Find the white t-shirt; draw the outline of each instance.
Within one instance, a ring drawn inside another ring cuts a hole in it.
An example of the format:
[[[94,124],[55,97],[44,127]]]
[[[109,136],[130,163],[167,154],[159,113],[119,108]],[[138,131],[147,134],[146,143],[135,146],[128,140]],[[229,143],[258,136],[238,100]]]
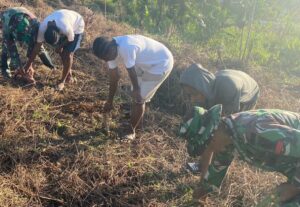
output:
[[[128,35],[124,36],[120,36],[112,38],[116,41],[118,47],[118,55],[116,59],[108,62],[109,69],[113,69],[117,67],[119,62],[122,62],[126,68],[131,68],[134,66],[139,68],[144,71],[146,71],[152,74],[163,74],[168,70],[170,70],[169,63],[171,61],[173,61],[173,57],[171,53],[168,48],[161,43],[157,41],[141,35]]]
[[[56,23],[57,28],[58,27],[61,34],[65,35],[70,42],[74,40],[75,33],[76,34],[80,34],[84,32],[84,25],[85,27],[84,21],[81,15],[74,11],[63,9],[55,11],[45,18],[41,24],[40,25],[38,33],[37,42],[42,43],[40,42],[44,42],[44,35],[46,31],[47,27],[49,21],[53,21],[53,19]]]

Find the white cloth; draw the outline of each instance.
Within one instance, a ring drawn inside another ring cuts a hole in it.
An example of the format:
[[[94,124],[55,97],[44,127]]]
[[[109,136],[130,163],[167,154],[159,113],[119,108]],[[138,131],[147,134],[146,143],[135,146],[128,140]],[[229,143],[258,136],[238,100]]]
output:
[[[56,23],[56,25],[59,29],[60,33],[66,36],[69,42],[73,42],[75,34],[82,34],[84,31],[84,25],[85,27],[84,21],[81,15],[77,12],[65,9],[63,9],[55,11],[45,18],[41,24],[40,25],[38,33],[37,42],[42,43],[40,42],[44,42],[44,35],[46,31],[48,24],[49,21],[53,21],[53,19]]]
[[[153,74],[143,71],[139,68],[136,68],[136,71],[142,99],[142,102],[145,103],[150,102],[152,98],[161,85],[167,78],[170,74],[173,67],[173,58],[171,58],[168,65],[166,66],[167,68],[166,72],[162,75]]]
[[[168,70],[173,69],[169,67],[171,61],[173,65],[173,57],[171,53],[168,48],[161,43],[157,41],[141,35],[128,35],[124,36],[120,36],[112,38],[116,41],[118,47],[118,55],[116,59],[108,62],[109,69],[113,69],[117,67],[119,62],[123,63],[126,68],[131,68],[134,66],[146,72],[153,74],[162,75],[168,72]]]

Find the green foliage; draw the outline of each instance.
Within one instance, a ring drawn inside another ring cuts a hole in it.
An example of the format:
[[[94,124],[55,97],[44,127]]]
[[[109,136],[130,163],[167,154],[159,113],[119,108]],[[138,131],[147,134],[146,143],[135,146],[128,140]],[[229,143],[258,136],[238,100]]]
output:
[[[90,8],[104,10],[116,19],[126,22],[134,26],[152,33],[165,35],[170,40],[177,45],[184,41],[194,44],[198,44],[212,52],[209,56],[214,58],[233,59],[246,63],[250,62],[272,67],[296,68],[300,61],[299,54],[299,38],[300,28],[297,26],[300,19],[297,9],[300,5],[299,0],[289,0],[287,3],[279,0],[244,0],[237,1],[233,0],[205,0],[201,1],[197,0],[132,0],[84,0],[85,3],[90,5]]]

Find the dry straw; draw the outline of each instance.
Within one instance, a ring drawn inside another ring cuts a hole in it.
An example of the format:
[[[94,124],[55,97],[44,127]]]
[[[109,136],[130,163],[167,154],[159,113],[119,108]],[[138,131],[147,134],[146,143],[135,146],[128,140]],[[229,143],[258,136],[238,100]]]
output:
[[[88,28],[82,50],[77,52],[74,65],[74,73],[78,81],[75,85],[67,86],[63,93],[58,93],[53,89],[59,78],[61,71],[50,73],[48,69],[38,63],[35,66],[38,83],[37,87],[20,87],[19,83],[11,83],[0,78],[0,206],[82,206],[86,207],[105,206],[224,206],[254,206],[263,195],[269,192],[272,187],[284,180],[280,175],[261,172],[237,161],[234,162],[220,191],[199,202],[192,199],[192,187],[198,184],[199,176],[186,172],[184,166],[188,159],[184,142],[176,137],[180,117],[173,114],[181,114],[184,109],[178,81],[179,74],[189,63],[184,54],[195,54],[194,61],[200,61],[207,57],[194,53],[185,53],[190,47],[182,48],[182,53],[175,54],[176,66],[169,79],[160,90],[146,115],[144,132],[138,134],[138,139],[129,144],[116,141],[118,134],[122,128],[122,124],[129,121],[123,112],[124,101],[117,97],[110,121],[103,113],[103,106],[108,92],[106,66],[87,52],[93,39],[98,35],[114,36],[133,32],[133,28],[105,20],[101,14],[91,14],[90,10],[76,5],[67,8],[83,11],[84,19],[89,19]],[[299,96],[286,88],[282,88],[278,93],[276,82],[266,75],[258,77],[253,74],[261,85],[262,91],[259,107],[285,108],[299,112]],[[43,17],[54,9],[42,1],[34,1],[35,8],[29,6],[39,17]],[[104,132],[103,123],[109,123],[109,136]],[[51,52],[60,70],[60,60]],[[64,7],[63,1],[49,1],[52,5],[57,2]],[[7,5],[8,2],[0,1],[0,6]],[[9,5],[19,5],[19,3],[9,1]],[[126,97],[119,93],[119,97]]]

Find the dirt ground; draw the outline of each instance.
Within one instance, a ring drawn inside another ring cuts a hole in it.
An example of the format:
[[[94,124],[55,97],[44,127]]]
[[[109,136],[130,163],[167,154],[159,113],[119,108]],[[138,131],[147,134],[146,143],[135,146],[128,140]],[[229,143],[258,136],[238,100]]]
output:
[[[178,82],[179,73],[193,60],[201,62],[207,66],[213,65],[204,55],[195,52],[186,53],[190,50],[188,45],[179,52],[174,50],[176,62],[175,67],[170,77],[163,85],[150,105],[145,116],[143,131],[138,133],[138,138],[131,143],[121,143],[117,139],[128,122],[129,96],[127,92],[128,80],[123,69],[121,87],[115,101],[115,107],[109,119],[105,118],[102,110],[108,91],[106,65],[94,57],[89,50],[92,40],[98,35],[113,36],[138,32],[128,26],[106,20],[101,14],[93,14],[89,9],[75,5],[67,7],[79,11],[84,17],[87,23],[85,38],[82,48],[76,54],[73,70],[77,83],[67,86],[63,92],[57,92],[54,88],[60,77],[62,67],[59,59],[50,47],[50,53],[58,67],[55,71],[49,70],[37,60],[35,64],[35,77],[38,82],[36,86],[28,86],[21,83],[0,78],[0,206],[82,206],[86,207],[105,206],[227,206],[254,206],[262,196],[268,193],[277,184],[284,181],[284,177],[278,174],[262,172],[237,160],[232,165],[221,189],[202,201],[196,201],[192,199],[193,187],[199,183],[199,176],[186,171],[185,162],[193,160],[187,155],[184,141],[177,137],[178,127],[181,121],[180,115],[185,107]],[[261,96],[257,108],[279,108],[300,112],[299,76],[293,76],[281,71],[273,72],[265,68],[254,67],[246,69],[258,82],[261,88]],[[30,5],[24,4],[41,18],[54,9],[42,1],[30,1]],[[20,2],[0,1],[0,6],[19,5]],[[104,124],[109,125],[110,133],[105,132]],[[64,3],[55,4],[51,1],[56,7],[65,7]],[[187,58],[184,54],[191,54],[191,58]]]

